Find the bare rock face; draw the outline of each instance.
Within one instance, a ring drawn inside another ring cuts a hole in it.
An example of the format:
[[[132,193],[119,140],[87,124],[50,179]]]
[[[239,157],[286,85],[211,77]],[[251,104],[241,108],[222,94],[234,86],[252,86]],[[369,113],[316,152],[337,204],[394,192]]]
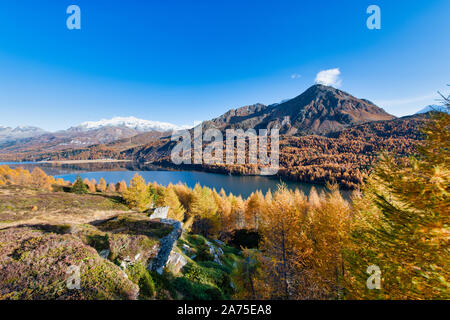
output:
[[[166,265],[170,266],[173,272],[177,273],[181,271],[181,270],[187,263],[187,261],[185,257],[181,254],[172,250],[167,261]]]
[[[100,257],[102,257],[104,259],[108,259],[110,252],[110,250],[106,249],[102,250],[99,253]]]
[[[207,244],[209,248],[209,252],[214,259],[214,263],[215,262],[221,265],[222,265],[222,263],[220,259],[220,257],[222,257],[224,253],[222,249],[219,247],[214,246],[211,242],[207,241],[206,244]]]
[[[179,268],[181,269],[184,265],[181,258],[183,258],[180,254],[174,251],[174,246],[176,242],[182,233],[182,223],[178,221],[170,219],[161,219],[160,222],[163,223],[168,224],[173,226],[172,231],[166,236],[160,240],[160,249],[155,259],[148,265],[147,269],[156,271],[161,274],[166,266],[170,261],[177,266],[183,265]],[[180,255],[181,257],[179,257],[176,255]],[[171,259],[172,253],[173,255]]]

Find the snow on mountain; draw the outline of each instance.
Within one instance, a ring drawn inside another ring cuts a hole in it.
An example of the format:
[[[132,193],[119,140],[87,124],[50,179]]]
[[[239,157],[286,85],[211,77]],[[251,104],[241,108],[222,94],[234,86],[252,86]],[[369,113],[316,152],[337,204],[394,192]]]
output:
[[[46,133],[47,132],[37,127],[27,126],[19,126],[15,128],[0,126],[0,142],[11,141],[19,139],[28,138],[38,136]]]
[[[111,119],[103,119],[99,121],[91,121],[83,122],[78,126],[70,128],[69,130],[74,131],[86,131],[93,130],[106,127],[124,127],[128,128],[133,129],[140,132],[157,131],[163,132],[167,131],[187,129],[190,127],[184,126],[178,126],[170,123],[154,121],[139,119],[135,117],[115,117]]]
[[[428,113],[426,112],[435,111],[445,112],[449,113],[449,112],[448,108],[442,105],[429,105],[415,113],[417,114]]]

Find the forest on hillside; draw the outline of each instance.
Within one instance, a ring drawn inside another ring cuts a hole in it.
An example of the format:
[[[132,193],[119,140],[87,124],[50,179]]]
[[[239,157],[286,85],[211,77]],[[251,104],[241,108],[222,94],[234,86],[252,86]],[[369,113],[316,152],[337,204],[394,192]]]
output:
[[[296,136],[280,135],[280,156],[279,161],[280,169],[276,175],[289,180],[301,182],[324,184],[331,181],[346,189],[358,189],[363,183],[380,152],[387,151],[399,157],[405,157],[414,153],[414,146],[423,139],[420,128],[427,120],[427,115],[418,115],[392,120],[371,122],[331,133],[325,136],[316,135]],[[66,160],[125,159],[133,160],[139,163],[149,163],[166,167],[174,167],[171,158],[171,150],[175,145],[168,136],[147,140],[143,138],[126,140],[103,145],[97,145],[82,149],[70,149],[61,151],[37,153],[33,151],[4,154],[0,154],[2,160],[17,161]],[[220,173],[238,175],[252,175],[257,173],[259,166],[247,164],[239,165],[208,164],[204,163],[200,165],[176,165],[177,168],[201,170]],[[143,145],[136,145],[136,141],[141,143],[148,141]],[[248,151],[248,140],[245,147]]]

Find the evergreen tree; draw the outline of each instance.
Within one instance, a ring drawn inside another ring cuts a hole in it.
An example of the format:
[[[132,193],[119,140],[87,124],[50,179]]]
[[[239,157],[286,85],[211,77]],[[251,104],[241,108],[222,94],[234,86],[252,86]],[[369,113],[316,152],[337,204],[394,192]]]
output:
[[[88,189],[84,182],[83,181],[80,175],[78,175],[75,181],[72,186],[71,191],[72,192],[78,194],[86,194],[88,193]]]

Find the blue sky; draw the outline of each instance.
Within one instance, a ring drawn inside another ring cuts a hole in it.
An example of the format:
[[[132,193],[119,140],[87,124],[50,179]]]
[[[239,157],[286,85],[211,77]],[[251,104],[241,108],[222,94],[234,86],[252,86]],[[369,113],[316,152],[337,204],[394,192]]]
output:
[[[339,68],[342,89],[360,98],[368,98],[396,116],[411,114],[436,100],[438,90],[448,94],[450,81],[449,0],[408,1],[353,1],[347,0],[333,1],[175,0],[156,1],[128,0],[70,0],[2,0],[0,7],[0,126],[34,125],[49,130],[65,129],[84,121],[121,116],[130,116],[182,125],[218,116],[229,109],[259,102],[268,104],[296,96],[313,84],[318,71]],[[66,26],[66,7],[76,3],[81,9],[81,30],[68,30]],[[381,30],[369,30],[366,26],[366,7],[376,3],[381,9]]]

